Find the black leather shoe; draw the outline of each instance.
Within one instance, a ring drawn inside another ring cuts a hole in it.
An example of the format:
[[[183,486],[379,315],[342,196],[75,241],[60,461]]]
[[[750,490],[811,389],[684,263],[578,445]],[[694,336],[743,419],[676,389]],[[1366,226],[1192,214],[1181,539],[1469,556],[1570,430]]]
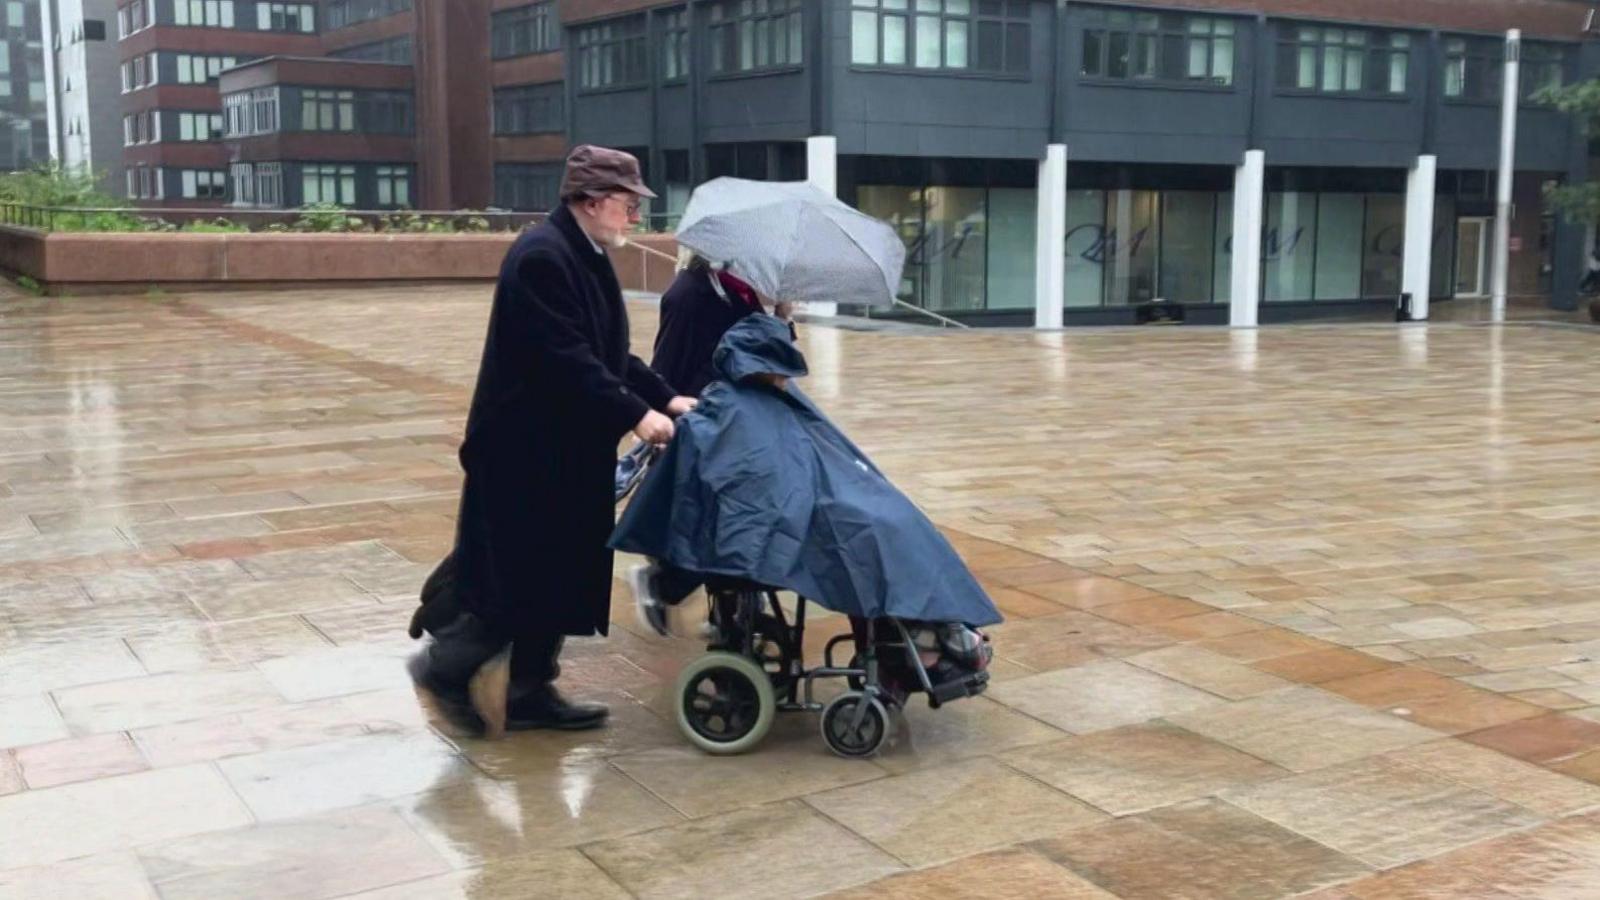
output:
[[[554,687],[544,687],[513,699],[509,704],[506,728],[513,731],[543,729],[566,730],[585,730],[602,726],[610,713],[606,705],[595,703],[571,703],[564,699]]]

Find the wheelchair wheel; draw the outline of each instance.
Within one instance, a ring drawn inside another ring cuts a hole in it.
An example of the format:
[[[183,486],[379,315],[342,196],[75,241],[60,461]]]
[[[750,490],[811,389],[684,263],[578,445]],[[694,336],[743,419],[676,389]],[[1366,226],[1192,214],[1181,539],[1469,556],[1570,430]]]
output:
[[[716,651],[707,653],[690,662],[679,675],[675,686],[677,724],[684,735],[699,748],[711,754],[726,755],[742,753],[758,745],[770,729],[776,716],[776,697],[769,675],[754,661],[734,653]]]
[[[824,708],[821,718],[821,728],[824,740],[835,754],[848,758],[863,758],[875,755],[887,741],[892,731],[892,721],[885,707],[878,699],[859,692],[849,692],[836,697]]]

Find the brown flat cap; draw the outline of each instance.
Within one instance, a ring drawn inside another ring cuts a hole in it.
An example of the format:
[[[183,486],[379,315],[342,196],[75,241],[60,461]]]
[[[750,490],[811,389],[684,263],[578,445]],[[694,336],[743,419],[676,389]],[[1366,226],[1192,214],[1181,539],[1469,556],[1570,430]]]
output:
[[[591,145],[580,145],[572,150],[567,158],[564,175],[560,188],[560,197],[566,199],[581,195],[597,196],[620,190],[630,192],[648,198],[656,198],[656,194],[643,184],[638,158],[624,151]]]

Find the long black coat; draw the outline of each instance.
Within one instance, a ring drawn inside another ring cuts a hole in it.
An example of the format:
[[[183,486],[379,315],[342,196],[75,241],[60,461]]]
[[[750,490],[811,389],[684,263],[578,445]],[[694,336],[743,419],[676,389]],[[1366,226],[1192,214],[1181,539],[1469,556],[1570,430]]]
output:
[[[517,238],[502,265],[460,458],[465,474],[455,552],[458,581],[465,606],[511,638],[553,632],[581,636],[608,631],[613,552],[605,545],[614,524],[614,470],[619,440],[652,408],[663,410],[674,394],[665,382],[629,351],[628,321],[618,281],[607,256],[598,252],[567,209],[561,207],[546,222]]]

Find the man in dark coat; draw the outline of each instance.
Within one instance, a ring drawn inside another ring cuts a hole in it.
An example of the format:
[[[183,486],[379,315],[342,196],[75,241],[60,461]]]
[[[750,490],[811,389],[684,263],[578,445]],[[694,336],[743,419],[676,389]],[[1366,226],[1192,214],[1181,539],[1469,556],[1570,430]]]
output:
[[[618,281],[603,246],[621,247],[638,218],[641,198],[656,196],[642,184],[637,159],[620,151],[581,145],[570,154],[561,189],[562,207],[515,242],[502,265],[460,458],[465,474],[451,574],[464,614],[431,630],[435,640],[411,664],[411,675],[439,706],[458,714],[474,713],[490,736],[505,728],[587,728],[602,724],[608,711],[598,704],[570,704],[555,690],[563,637],[607,633],[613,556],[606,544],[615,520],[613,476],[618,442],[629,430],[650,443],[666,444],[674,434],[671,418],[694,407],[629,351],[628,321]],[[509,670],[498,664],[509,648]]]

